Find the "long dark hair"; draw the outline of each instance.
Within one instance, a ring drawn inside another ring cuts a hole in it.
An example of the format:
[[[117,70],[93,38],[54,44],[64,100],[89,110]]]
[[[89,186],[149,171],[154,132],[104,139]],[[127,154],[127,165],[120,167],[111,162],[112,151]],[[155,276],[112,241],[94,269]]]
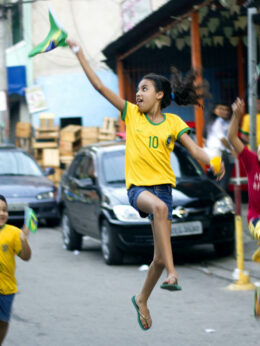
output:
[[[170,104],[173,99],[175,103],[179,105],[197,105],[201,106],[198,100],[207,95],[207,82],[205,81],[199,85],[195,86],[194,82],[198,75],[198,72],[194,71],[189,71],[186,76],[182,81],[181,75],[175,67],[171,67],[171,82],[166,77],[154,73],[150,73],[144,76],[143,79],[147,79],[153,81],[155,88],[157,92],[163,91],[164,95],[161,102],[161,107],[162,109],[170,105]]]
[[[6,198],[2,195],[0,193],[0,201],[1,199],[4,203],[5,201],[6,206],[7,204]]]

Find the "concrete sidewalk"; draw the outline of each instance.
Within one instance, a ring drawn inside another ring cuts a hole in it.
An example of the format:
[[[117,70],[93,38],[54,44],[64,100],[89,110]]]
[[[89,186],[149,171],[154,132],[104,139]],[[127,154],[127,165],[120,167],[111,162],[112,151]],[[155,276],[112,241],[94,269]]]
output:
[[[260,263],[253,262],[251,259],[252,255],[257,248],[257,241],[251,238],[248,228],[247,217],[248,204],[243,203],[241,208],[242,214],[243,230],[244,252],[244,270],[249,272],[250,279],[251,283],[260,282]],[[213,258],[206,262],[205,266],[198,267],[196,268],[204,272],[209,275],[213,275],[223,279],[229,282],[236,282],[237,279],[234,276],[234,272],[237,267],[236,253],[232,256],[220,258]]]

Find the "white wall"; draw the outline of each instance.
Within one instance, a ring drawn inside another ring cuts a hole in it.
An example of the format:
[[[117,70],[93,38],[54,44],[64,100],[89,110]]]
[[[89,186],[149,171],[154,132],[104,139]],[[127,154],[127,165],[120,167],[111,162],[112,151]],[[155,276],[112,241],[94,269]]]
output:
[[[78,41],[82,46],[86,55],[94,69],[107,68],[102,61],[105,58],[101,52],[104,47],[122,35],[122,27],[120,7],[121,0],[91,0],[85,1],[61,0],[38,1],[32,4],[32,44],[36,45],[44,40],[47,35],[49,27],[48,10],[49,5],[55,13],[61,23],[68,33],[68,35]],[[34,76],[36,78],[45,74],[70,73],[72,68],[72,70],[79,69],[78,63],[73,55],[68,48],[59,48],[46,54],[36,56],[33,60],[34,68]],[[165,4],[169,0],[151,0],[151,11],[155,11],[161,6]]]
[[[101,51],[104,47],[122,35],[121,0],[50,0],[48,1],[39,1],[32,3],[32,45],[35,46],[43,41],[47,36],[49,29],[48,6],[50,6],[60,23],[68,33],[69,37],[74,38],[82,47],[92,67],[96,71],[103,82],[111,88],[114,92],[118,93],[118,87],[117,76],[101,61],[105,59]],[[55,121],[59,125],[59,119],[69,117],[81,117],[83,121],[83,126],[101,126],[104,116],[118,118],[118,111],[94,90],[85,76],[74,54],[67,48],[58,48],[45,54],[39,54],[32,58],[35,82],[42,87],[46,100],[48,111],[56,114]],[[167,1],[163,0],[152,0],[152,10],[156,10],[161,5]],[[39,114],[33,114],[33,123],[36,127],[39,121]]]
[[[49,1],[41,1],[33,3],[32,8],[32,22],[33,38],[32,43],[34,46],[43,41],[47,35],[49,29],[48,6],[50,5],[62,25],[68,33],[68,35],[78,41],[83,48],[86,55],[94,69],[107,68],[102,61],[104,57],[101,51],[106,45],[122,34],[119,0],[94,0],[82,1],[60,0],[51,0]],[[35,78],[46,74],[69,73],[73,70],[79,69],[79,65],[75,57],[68,48],[59,48],[46,54],[42,54],[38,55],[33,58]]]
[[[158,10],[158,8],[162,6],[170,0],[149,0],[151,1],[152,11],[154,11]]]

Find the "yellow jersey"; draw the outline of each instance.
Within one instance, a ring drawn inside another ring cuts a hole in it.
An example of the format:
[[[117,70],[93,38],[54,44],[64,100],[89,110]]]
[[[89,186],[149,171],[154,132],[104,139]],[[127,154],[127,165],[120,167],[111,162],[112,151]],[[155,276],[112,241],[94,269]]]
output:
[[[22,231],[18,228],[14,226],[9,225],[5,224],[0,231],[0,294],[6,295],[16,293],[17,291],[17,285],[15,275],[15,255],[19,255],[22,249],[21,238],[20,240],[20,235]]]
[[[186,123],[177,115],[169,113],[163,113],[163,120],[159,123],[153,123],[145,113],[140,112],[138,106],[126,101],[124,109],[121,115],[122,120],[124,120],[126,125],[126,157],[125,168],[126,188],[129,189],[131,185],[142,186],[150,186],[162,184],[171,184],[174,188],[176,184],[176,179],[170,164],[170,154],[174,147],[175,141],[180,139],[182,134],[190,130]]]
[[[249,114],[245,114],[242,120],[241,129],[240,127],[240,132],[248,136],[250,135],[250,116]],[[256,117],[256,132],[257,148],[260,144],[260,114],[257,114]]]

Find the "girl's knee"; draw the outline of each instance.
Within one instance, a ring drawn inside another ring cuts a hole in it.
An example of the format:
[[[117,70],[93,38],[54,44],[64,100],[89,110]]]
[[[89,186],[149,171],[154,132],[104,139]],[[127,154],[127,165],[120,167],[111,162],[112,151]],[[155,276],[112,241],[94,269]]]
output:
[[[168,217],[168,209],[167,205],[163,202],[159,201],[154,207],[154,212],[153,210],[154,217],[156,217],[163,218]]]

